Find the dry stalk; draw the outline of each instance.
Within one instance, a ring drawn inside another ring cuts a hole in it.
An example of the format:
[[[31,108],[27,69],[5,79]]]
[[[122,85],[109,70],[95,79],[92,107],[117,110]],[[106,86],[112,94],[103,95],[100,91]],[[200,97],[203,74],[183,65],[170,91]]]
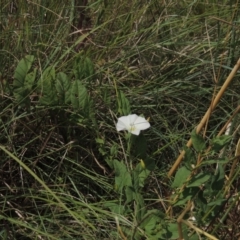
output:
[[[206,112],[204,116],[198,125],[196,129],[196,133],[199,133],[207,121],[212,111],[214,110],[222,96],[240,67],[240,58],[225,81],[223,85],[218,93],[215,98],[213,102],[210,106]],[[168,173],[168,177],[170,178],[177,168],[181,162],[184,156],[185,152],[184,149],[180,154],[177,159]],[[192,139],[189,139],[189,140],[186,145],[187,147],[191,147],[192,143]]]

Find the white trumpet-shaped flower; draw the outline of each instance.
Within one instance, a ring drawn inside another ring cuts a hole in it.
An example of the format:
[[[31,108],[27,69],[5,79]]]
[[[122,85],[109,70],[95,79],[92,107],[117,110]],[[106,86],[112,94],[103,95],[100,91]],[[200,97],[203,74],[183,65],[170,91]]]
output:
[[[139,116],[135,114],[132,114],[127,116],[123,116],[119,118],[118,117],[118,121],[116,127],[117,131],[127,130],[129,132],[135,135],[139,135],[141,130],[144,130],[150,127],[150,123],[143,117]]]

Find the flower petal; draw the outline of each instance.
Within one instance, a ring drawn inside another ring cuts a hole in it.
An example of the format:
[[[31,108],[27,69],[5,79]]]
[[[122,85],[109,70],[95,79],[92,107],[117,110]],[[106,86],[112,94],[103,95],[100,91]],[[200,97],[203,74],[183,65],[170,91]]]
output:
[[[139,129],[140,130],[144,130],[150,127],[150,123],[144,118],[139,116],[135,121],[134,124],[135,128]]]
[[[118,121],[116,127],[118,132],[119,131],[124,130],[128,130],[130,127],[130,120],[128,116],[123,116],[119,118],[118,117]]]
[[[132,114],[127,116],[129,120],[129,126],[133,126],[131,125],[135,124],[136,119],[137,121],[138,115],[134,114]]]
[[[116,125],[117,132],[118,131],[127,130],[125,123],[120,120],[119,119]]]

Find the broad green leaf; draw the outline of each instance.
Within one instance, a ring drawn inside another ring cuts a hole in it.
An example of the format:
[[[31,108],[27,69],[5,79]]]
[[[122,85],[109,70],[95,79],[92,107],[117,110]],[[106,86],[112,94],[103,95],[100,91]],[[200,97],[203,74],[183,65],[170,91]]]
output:
[[[185,204],[187,201],[192,199],[192,196],[190,195],[184,198],[182,198],[178,200],[177,201],[174,205],[175,206],[180,206],[185,205]]]
[[[145,231],[149,234],[153,233],[152,231],[156,228],[158,223],[165,217],[163,213],[157,210],[148,210],[146,214],[143,217],[144,220],[142,222],[140,226],[145,229]]]
[[[104,206],[110,209],[111,211],[111,212],[122,215],[123,213],[124,215],[124,210],[125,210],[124,206],[118,204],[114,202],[106,202],[105,201]]]
[[[29,107],[30,105],[30,100],[29,96],[32,91],[32,89],[35,79],[37,70],[35,68],[33,72],[28,73],[32,65],[34,58],[33,56],[28,55],[20,61],[15,71],[13,85],[13,93],[16,100],[18,104],[22,105],[23,104]]]
[[[82,80],[87,79],[89,81],[91,80],[94,73],[94,66],[90,58],[88,57],[83,57],[81,56],[76,59],[73,69],[74,74],[76,79]]]
[[[211,175],[212,174],[204,173],[200,173],[197,175],[193,176],[189,183],[187,187],[198,187],[202,185],[204,183],[210,179]]]
[[[212,143],[212,150],[215,152],[219,152],[223,147],[229,143],[230,143],[230,142],[232,138],[232,136],[226,135],[221,135],[223,136],[218,136],[212,140],[211,145]]]
[[[57,74],[56,79],[56,92],[59,100],[59,104],[70,103],[71,99],[70,97],[71,95],[71,84],[66,74],[62,72],[61,72]]]
[[[14,74],[14,78],[13,85],[14,88],[24,87],[24,84],[26,76],[31,67],[34,60],[34,56],[30,55],[28,55],[25,57],[19,62]]]
[[[171,232],[171,236],[170,239],[175,239],[179,237],[178,228],[178,227],[177,223],[168,223],[168,225],[167,229],[170,234]]]
[[[199,240],[199,235],[195,233],[196,234],[191,235],[189,238],[189,240]]]
[[[215,175],[213,176],[212,181],[211,187],[213,191],[219,191],[223,188],[225,179],[225,174],[224,169],[222,164],[218,164],[217,169],[217,171]]]
[[[227,201],[226,198],[220,198],[214,201],[209,202],[207,205],[210,206],[218,206],[216,205],[220,206],[225,202]]]
[[[88,106],[89,100],[88,93],[86,87],[82,84],[80,80],[75,80],[72,85],[71,90],[71,101],[72,105],[75,110],[83,110]]]
[[[97,138],[95,139],[96,143],[100,144],[104,144],[105,140],[104,142],[104,139],[100,138]]]
[[[34,71],[31,72],[27,74],[25,78],[24,87],[28,89],[30,93],[32,90],[32,88],[34,84],[36,77],[37,70],[35,67]]]
[[[199,190],[197,197],[195,198],[195,202],[198,207],[199,207],[204,211],[206,207],[207,203],[207,200],[204,195],[204,191],[203,190]]]
[[[42,95],[39,101],[41,105],[57,105],[58,103],[57,93],[55,85],[56,78],[55,74],[55,70],[53,67],[49,67],[47,68],[46,68],[42,75],[42,76],[38,83],[38,88]]]
[[[13,93],[16,100],[19,105],[23,105],[22,104],[27,106],[28,108],[30,104],[29,91],[26,87],[19,87],[21,88],[14,89]]]
[[[183,147],[185,148],[183,148],[185,152],[184,155],[184,163],[187,163],[189,166],[193,163],[195,163],[195,159],[194,154],[192,150],[186,146]]]
[[[128,185],[125,189],[126,200],[126,204],[132,202],[130,201],[134,200],[134,198],[135,192],[133,187],[129,186]]]
[[[185,205],[185,203],[189,200],[190,200],[194,197],[195,197],[198,192],[199,192],[199,188],[197,187],[192,187],[190,188],[185,188],[183,192],[181,193],[179,198],[175,204],[174,202],[174,206],[178,206]]]
[[[205,143],[205,142],[204,138],[200,135],[196,133],[196,129],[195,131],[194,129],[191,135],[192,143],[194,148],[197,152],[201,152],[202,151],[206,148]]]
[[[229,162],[229,159],[225,158],[221,158],[223,159],[209,160],[205,160],[200,164],[202,165],[206,165],[217,164],[217,163],[221,164],[225,164]]]
[[[25,78],[24,82],[22,87],[18,87],[13,89],[13,93],[15,98],[16,98],[17,103],[21,105],[24,104],[28,107],[30,106],[30,99],[29,95],[31,94],[33,85],[35,80],[37,70],[35,68],[34,71],[31,72],[26,75]]]
[[[125,164],[117,160],[113,160],[113,164],[115,172],[115,187],[118,192],[121,192],[123,188],[124,187],[128,186],[132,186],[132,181],[131,176],[127,169]]]
[[[150,175],[151,171],[147,169],[143,169],[139,174],[138,176],[139,180],[139,187],[144,187],[145,183],[145,181],[148,177]]]
[[[180,187],[185,183],[187,179],[190,175],[191,171],[187,168],[184,166],[179,169],[178,170],[176,174],[173,182],[171,186],[172,188],[176,188]]]
[[[137,192],[134,196],[135,203],[136,219],[139,223],[143,218],[143,217],[146,212],[146,210],[143,197],[140,193]]]
[[[130,105],[128,100],[122,91],[118,91],[117,100],[117,108],[120,115],[126,115],[130,114]]]

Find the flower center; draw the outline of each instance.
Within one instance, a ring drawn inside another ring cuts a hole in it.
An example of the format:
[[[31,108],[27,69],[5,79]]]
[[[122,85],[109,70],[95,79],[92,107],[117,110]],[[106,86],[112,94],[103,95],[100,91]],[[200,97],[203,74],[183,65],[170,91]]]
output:
[[[134,124],[132,123],[131,125],[130,123],[130,127],[129,131],[131,132],[135,130],[136,128]]]

